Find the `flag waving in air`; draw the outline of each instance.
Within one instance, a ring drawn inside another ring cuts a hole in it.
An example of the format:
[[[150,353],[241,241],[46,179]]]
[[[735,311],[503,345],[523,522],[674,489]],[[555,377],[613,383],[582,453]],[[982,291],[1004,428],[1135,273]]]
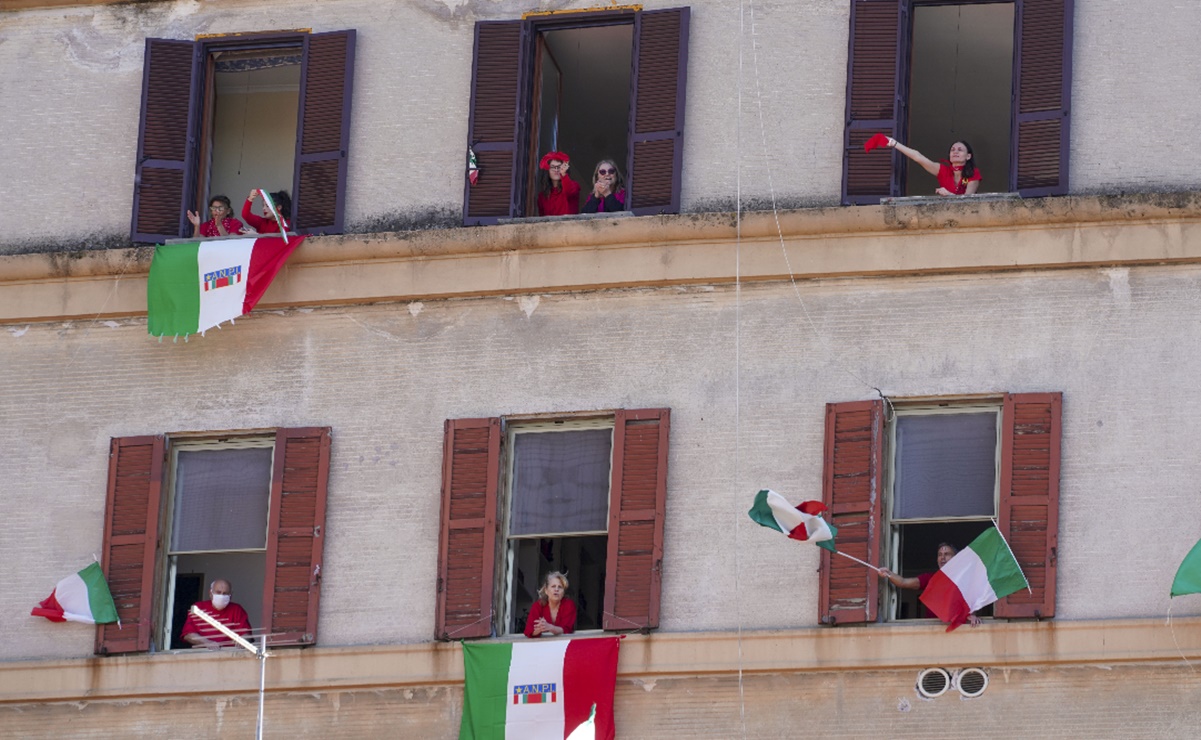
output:
[[[834,542],[837,529],[824,520],[820,514],[828,508],[818,501],[805,501],[795,508],[781,495],[769,489],[759,490],[752,507],[748,512],[751,519],[762,526],[782,532],[791,538],[802,541],[810,541],[832,552],[836,552]]]
[[[949,625],[948,632],[967,622],[972,613],[1029,585],[1008,545],[996,527],[990,527],[944,565],[930,580],[928,585],[919,597],[929,610]]]
[[[78,572],[61,580],[49,597],[31,611],[31,616],[40,616],[56,622],[70,621],[92,624],[99,624],[117,622],[118,618],[115,604],[99,564],[94,562]]]
[[[525,740],[563,740],[569,737],[592,737],[609,740],[615,737],[613,710],[619,643],[618,637],[530,640],[508,643],[463,643],[465,692],[459,740],[502,740],[507,737]]]
[[[251,311],[265,292],[289,256],[303,240],[304,236],[293,236],[282,239],[271,236],[206,241],[157,246],[151,266],[148,287],[148,332],[154,336],[174,336],[200,333]]]

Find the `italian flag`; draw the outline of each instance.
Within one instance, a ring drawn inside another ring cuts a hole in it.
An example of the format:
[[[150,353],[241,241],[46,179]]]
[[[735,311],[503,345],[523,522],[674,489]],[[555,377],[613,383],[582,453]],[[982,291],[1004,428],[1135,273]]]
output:
[[[834,539],[838,531],[819,515],[828,508],[818,501],[805,501],[794,508],[783,496],[772,490],[765,489],[759,491],[748,514],[751,519],[762,526],[782,532],[796,540],[812,542],[835,553]]]
[[[543,639],[505,643],[463,643],[465,675],[465,694],[459,740],[500,740],[507,737],[525,740],[563,740],[582,727],[581,734],[590,737],[588,723],[593,721],[595,737],[609,740],[615,737],[613,706],[619,646],[619,637],[564,639]]]
[[[949,625],[948,632],[966,622],[971,613],[1023,588],[1029,588],[1028,583],[1008,545],[996,527],[989,527],[966,548],[960,551],[933,576],[919,598],[929,610]]]
[[[156,248],[150,271],[148,287],[148,331],[153,336],[176,336],[200,333],[250,312],[265,292],[289,256],[303,240],[304,236],[272,236],[214,240],[160,246]]]
[[[55,622],[71,621],[91,624],[118,622],[118,617],[114,602],[99,564],[93,563],[77,573],[61,580],[49,597],[31,610],[31,615],[44,617]]]

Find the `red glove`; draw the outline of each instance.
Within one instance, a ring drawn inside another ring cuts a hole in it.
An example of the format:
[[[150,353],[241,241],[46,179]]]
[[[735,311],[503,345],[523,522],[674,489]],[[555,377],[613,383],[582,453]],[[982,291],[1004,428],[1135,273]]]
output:
[[[880,147],[887,147],[889,144],[889,137],[881,133],[876,133],[867,140],[864,145],[865,152],[870,152],[872,149]]]

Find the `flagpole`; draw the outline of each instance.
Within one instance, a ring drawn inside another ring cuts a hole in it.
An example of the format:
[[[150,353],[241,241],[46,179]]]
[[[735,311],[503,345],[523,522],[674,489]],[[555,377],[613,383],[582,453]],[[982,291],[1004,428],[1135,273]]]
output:
[[[1002,540],[1005,544],[1019,571],[1022,575],[1027,587],[1028,593],[1033,594],[1032,589],[1027,578],[1009,544],[1001,531],[995,518],[990,518],[993,524]]]
[[[872,565],[862,560],[848,554],[844,552],[835,550],[835,554],[841,555],[874,571],[878,574],[882,572],[881,568]]]

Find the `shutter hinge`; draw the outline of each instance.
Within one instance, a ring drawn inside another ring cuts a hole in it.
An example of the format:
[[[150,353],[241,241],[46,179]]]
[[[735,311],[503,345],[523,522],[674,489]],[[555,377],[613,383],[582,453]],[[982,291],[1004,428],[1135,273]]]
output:
[[[437,582],[437,588],[436,593],[442,593],[444,585],[442,577],[438,577]]]
[[[313,534],[314,538],[321,538],[321,525],[315,525],[313,530]]]
[[[321,566],[319,563],[314,566],[313,577],[311,584],[313,586],[317,585],[321,579]]]
[[[1053,566],[1057,564],[1057,547],[1053,545],[1050,549],[1050,562]]]

